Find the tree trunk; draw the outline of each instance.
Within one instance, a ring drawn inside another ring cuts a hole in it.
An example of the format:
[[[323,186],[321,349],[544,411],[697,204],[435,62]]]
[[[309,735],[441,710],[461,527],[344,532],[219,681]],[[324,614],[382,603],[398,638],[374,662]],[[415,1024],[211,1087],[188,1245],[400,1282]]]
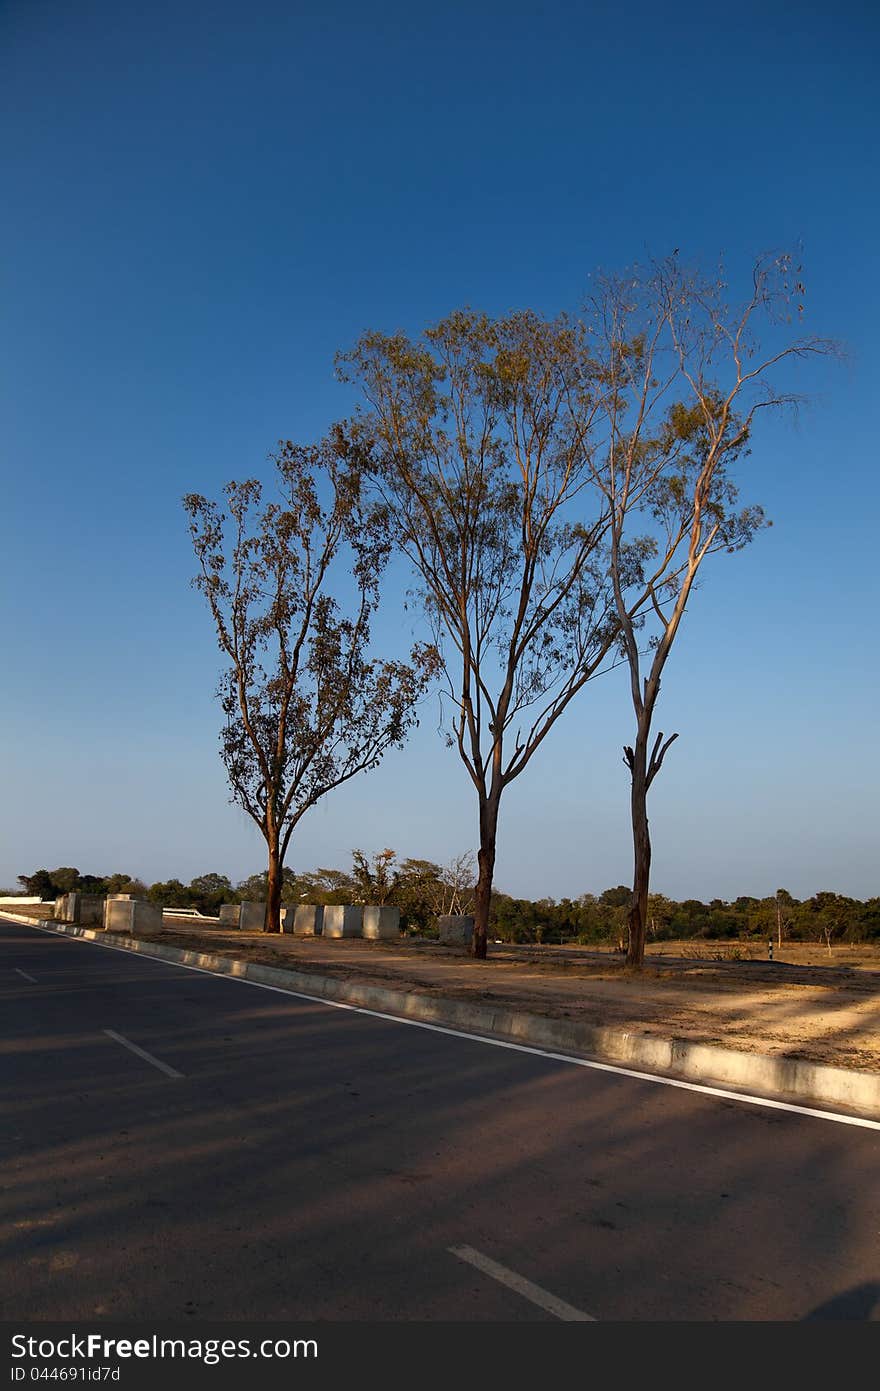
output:
[[[647,752],[648,730],[639,729],[633,751],[631,801],[634,860],[633,893],[629,917],[629,940],[626,965],[638,967],[643,966],[647,931],[647,912],[651,858],[651,848],[647,812]]]
[[[488,928],[495,860],[499,801],[499,797],[491,797],[480,805],[480,845],[478,853],[478,881],[476,886],[474,931],[472,952],[475,958],[484,960],[487,954]]]
[[[282,866],[277,839],[269,841],[269,853],[266,910],[264,925],[264,930],[269,933],[280,933],[280,919],[282,884]]]
[[[777,894],[776,904],[777,924],[778,947],[781,948],[782,944],[782,924],[781,909],[778,896]]]

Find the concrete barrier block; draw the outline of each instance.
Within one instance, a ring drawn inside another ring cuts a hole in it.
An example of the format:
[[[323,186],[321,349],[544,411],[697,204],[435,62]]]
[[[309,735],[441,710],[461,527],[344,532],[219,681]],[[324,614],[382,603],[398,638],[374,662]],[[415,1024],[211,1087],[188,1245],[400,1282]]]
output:
[[[133,933],[139,929],[150,930],[162,929],[163,925],[163,917],[161,907],[144,900],[133,900],[131,904],[132,929]]]
[[[300,904],[293,910],[294,914],[292,930],[294,935],[300,937],[322,935],[324,909],[322,905]]]
[[[473,939],[474,919],[472,915],[443,915],[438,918],[439,928],[439,940],[441,944],[450,945],[470,945]]]
[[[105,895],[88,895],[84,894],[77,896],[79,900],[77,921],[84,925],[100,925],[103,920],[103,912],[105,899]]]
[[[241,904],[222,904],[219,909],[219,923],[221,927],[232,928],[238,929],[240,925],[240,920]]]
[[[363,925],[362,934],[365,939],[376,940],[397,939],[400,935],[400,908],[388,905],[380,906],[365,906],[363,910]]]
[[[326,938],[353,938],[362,936],[363,920],[363,907],[358,905],[328,905],[323,908],[323,930],[322,935]]]
[[[262,931],[265,925],[266,901],[244,901],[240,906],[239,928],[243,931]]]
[[[138,931],[153,931],[163,928],[162,908],[150,902],[127,895],[107,897],[104,906],[103,921],[105,930],[113,932],[134,933]]]

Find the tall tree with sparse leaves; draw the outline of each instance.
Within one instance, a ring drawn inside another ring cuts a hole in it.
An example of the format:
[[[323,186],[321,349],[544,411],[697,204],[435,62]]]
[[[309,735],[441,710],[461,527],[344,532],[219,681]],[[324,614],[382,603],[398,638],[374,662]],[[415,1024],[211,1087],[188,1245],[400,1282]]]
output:
[[[779,380],[779,370],[793,361],[835,350],[830,341],[791,332],[801,311],[804,290],[798,266],[788,254],[758,259],[743,303],[730,307],[723,278],[709,280],[682,265],[677,256],[622,275],[600,279],[590,307],[589,329],[595,356],[595,380],[601,384],[597,425],[605,440],[595,451],[596,480],[609,508],[610,572],[622,650],[628,665],[635,722],[634,743],[625,747],[624,760],[630,772],[634,875],[629,915],[628,964],[642,966],[647,933],[651,854],[646,797],[677,734],[652,733],[662,676],[704,563],[713,555],[740,551],[766,523],[762,508],[739,503],[736,466],[749,451],[757,424],[766,411],[796,404],[798,398]]]
[[[262,485],[254,479],[228,484],[223,505],[192,493],[183,499],[199,569],[194,583],[208,601],[221,651],[229,662],[218,690],[225,718],[220,749],[235,802],[243,808],[265,839],[268,854],[265,929],[278,932],[284,861],[293,832],[304,814],[324,795],[378,764],[387,749],[401,746],[416,720],[416,706],[437,669],[433,650],[424,644],[413,649],[409,663],[370,657],[370,625],[379,601],[379,581],[391,550],[384,516],[365,502],[358,468],[341,457],[337,437],[310,447],[282,441],[275,457],[279,498],[264,505]]]
[[[341,373],[361,384],[369,404],[350,432],[369,454],[375,482],[391,518],[396,539],[420,578],[421,595],[443,663],[450,706],[448,740],[458,751],[475,790],[478,808],[478,875],[475,897],[474,955],[486,956],[500,807],[504,790],[522,773],[557,721],[613,648],[618,629],[604,546],[611,514],[605,500],[592,483],[592,428],[598,406],[582,329],[564,317],[548,320],[528,311],[497,319],[461,310],[425,332],[419,340],[371,331],[340,362]]]

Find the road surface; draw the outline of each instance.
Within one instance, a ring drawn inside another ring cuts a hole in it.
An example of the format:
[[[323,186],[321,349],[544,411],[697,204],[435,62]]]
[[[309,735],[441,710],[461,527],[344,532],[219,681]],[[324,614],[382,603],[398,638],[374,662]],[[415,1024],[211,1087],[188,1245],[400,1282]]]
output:
[[[485,1321],[878,1319],[880,1312],[880,1131],[694,1092],[389,1019],[61,937],[0,918],[0,1309],[5,1319]]]

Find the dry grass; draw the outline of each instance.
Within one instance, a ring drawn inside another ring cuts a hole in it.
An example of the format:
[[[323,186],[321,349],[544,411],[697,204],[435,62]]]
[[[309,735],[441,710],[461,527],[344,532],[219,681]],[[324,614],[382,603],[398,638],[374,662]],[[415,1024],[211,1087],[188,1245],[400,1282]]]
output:
[[[855,944],[845,943],[833,944],[830,952],[824,943],[791,942],[783,941],[781,948],[775,940],[773,946],[773,960],[798,966],[815,966],[825,968],[880,970],[880,942]],[[692,939],[649,944],[646,955],[652,961],[665,957],[712,961],[765,961],[769,960],[768,941],[742,940],[696,941]]]

